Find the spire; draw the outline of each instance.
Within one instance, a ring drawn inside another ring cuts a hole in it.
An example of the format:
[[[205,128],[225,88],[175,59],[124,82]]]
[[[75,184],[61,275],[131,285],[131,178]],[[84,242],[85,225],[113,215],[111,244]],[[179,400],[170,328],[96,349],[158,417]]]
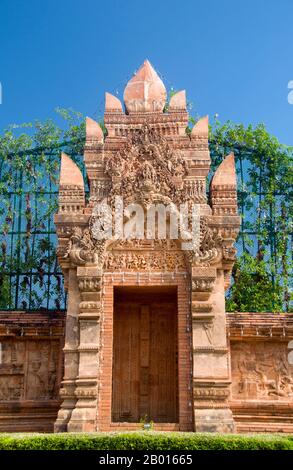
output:
[[[60,179],[60,187],[69,186],[78,186],[84,189],[84,183],[82,174],[80,170],[76,164],[68,155],[62,152],[61,155]]]
[[[185,90],[182,90],[177,92],[170,98],[169,107],[169,111],[186,110],[186,94]]]
[[[208,116],[206,116],[199,119],[192,129],[191,133],[191,137],[200,136],[208,138],[209,126],[209,120]]]
[[[128,113],[139,112],[162,112],[166,102],[166,90],[164,85],[157,73],[148,60],[146,60],[126,86],[124,93],[124,100],[126,109]]]
[[[215,189],[222,186],[228,186],[232,187],[236,189],[237,183],[236,176],[235,161],[234,154],[232,151],[222,162],[217,169],[211,181],[211,190]]]
[[[103,131],[98,123],[92,119],[88,117],[86,117],[86,140],[89,141],[96,141],[102,143],[104,138]]]
[[[107,92],[105,94],[105,112],[117,112],[121,113],[123,112],[122,105],[119,99],[115,96]]]

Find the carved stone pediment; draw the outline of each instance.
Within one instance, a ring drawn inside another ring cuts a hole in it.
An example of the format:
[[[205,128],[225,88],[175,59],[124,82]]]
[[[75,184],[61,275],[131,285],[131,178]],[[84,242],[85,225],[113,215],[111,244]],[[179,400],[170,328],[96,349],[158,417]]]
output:
[[[116,195],[123,196],[125,201],[136,199],[147,199],[147,195],[155,194],[169,197],[174,203],[178,197],[177,191],[182,189],[182,179],[187,173],[186,161],[182,157],[179,152],[171,148],[170,144],[159,134],[146,125],[142,128],[130,136],[126,144],[118,154],[109,156],[106,160],[105,173],[111,179],[109,195],[111,199]]]
[[[101,226],[101,222],[99,218],[101,214],[94,212],[90,220],[89,228],[83,229],[77,226],[73,228],[71,236],[63,255],[64,259],[69,258],[74,264],[80,265],[88,264],[103,267],[107,258],[106,266],[116,264],[113,260],[114,255],[113,253],[120,249],[126,249],[133,250],[142,249],[146,250],[164,252],[171,249],[181,250],[181,241],[168,239],[167,240],[155,239],[117,239],[109,237],[108,239],[99,239],[98,232]],[[223,241],[221,237],[213,232],[206,222],[205,218],[201,218],[200,223],[199,246],[197,249],[183,251],[181,255],[182,261],[179,262],[181,268],[186,267],[186,260],[183,265],[183,259],[188,260],[188,264],[195,266],[210,266],[215,264],[221,260],[222,256],[226,257],[235,253],[233,248],[223,247]],[[144,261],[138,262],[134,261],[129,264],[136,268],[157,265],[156,261],[144,263]],[[120,267],[125,264],[120,256],[122,261],[118,263]],[[112,253],[110,257],[108,255],[110,248]],[[158,266],[164,266],[162,261]]]

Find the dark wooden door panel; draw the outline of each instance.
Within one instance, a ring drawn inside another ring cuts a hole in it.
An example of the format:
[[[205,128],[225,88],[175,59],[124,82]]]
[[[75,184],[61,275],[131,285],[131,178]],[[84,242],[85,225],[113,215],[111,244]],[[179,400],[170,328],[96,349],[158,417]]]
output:
[[[151,307],[150,362],[150,415],[153,420],[159,422],[175,422],[177,409],[176,377],[177,373],[176,360],[176,310],[174,304],[166,303],[153,303]]]
[[[113,396],[112,405],[113,421],[122,421],[135,422],[139,421],[139,390],[140,372],[139,341],[140,333],[139,314],[140,312],[138,303],[130,303],[119,303],[115,306],[114,329],[113,358]]]
[[[176,325],[177,317],[177,308],[176,297],[172,302],[164,301],[152,301],[150,296],[142,295],[138,299],[136,294],[135,302],[129,302],[125,300],[115,302],[114,309],[113,371],[112,418],[114,422],[137,422],[145,416],[155,422],[177,422],[177,403],[178,399],[177,390],[177,329]]]

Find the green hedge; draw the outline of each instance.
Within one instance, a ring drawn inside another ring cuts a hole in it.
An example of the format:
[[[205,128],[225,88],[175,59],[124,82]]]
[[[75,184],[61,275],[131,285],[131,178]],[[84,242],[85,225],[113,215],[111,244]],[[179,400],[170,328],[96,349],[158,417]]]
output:
[[[162,433],[146,431],[146,432],[99,434],[4,434],[0,434],[0,450],[293,450],[293,436],[267,435],[232,435],[210,434],[178,433]]]

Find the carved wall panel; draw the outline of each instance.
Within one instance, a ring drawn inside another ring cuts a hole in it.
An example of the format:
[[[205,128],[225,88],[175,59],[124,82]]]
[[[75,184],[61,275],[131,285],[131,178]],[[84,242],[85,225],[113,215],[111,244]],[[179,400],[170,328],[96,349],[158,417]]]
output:
[[[54,341],[38,340],[22,340],[6,339],[1,341],[2,355],[2,361],[0,365],[0,401],[10,401],[33,400],[35,401],[50,400],[58,398],[59,392],[58,374],[60,367],[60,343],[58,340]]]
[[[192,312],[194,353],[197,360],[195,366],[199,376],[212,372],[214,377],[207,386],[208,379],[197,379],[193,388],[193,395],[198,407],[203,406],[204,412],[229,401],[238,432],[293,432],[293,366],[288,363],[289,342],[293,337],[293,315],[259,314],[240,313],[226,315],[228,335],[231,339],[227,346],[230,353],[232,368],[232,393],[229,398],[229,389],[223,380],[215,378],[225,370],[225,362],[228,356],[226,348],[217,343],[222,335],[217,332],[218,328],[212,303],[205,303],[205,308],[199,303],[194,303]],[[63,327],[54,328],[44,313],[38,315],[41,329],[36,336],[36,329],[29,326],[24,327],[24,336],[29,329],[30,338],[21,337],[22,327],[20,321],[24,324],[31,321],[28,314],[22,313],[16,321],[9,320],[9,328],[19,328],[19,336],[7,337],[7,321],[9,315],[0,312],[1,357],[0,366],[0,431],[52,431],[59,404],[59,393],[62,362],[61,349],[65,332]],[[80,328],[81,340],[83,345],[82,354],[87,354],[96,347],[97,327],[92,317],[98,316],[96,301],[86,301],[81,310],[84,317]],[[110,359],[108,371],[104,365],[101,383],[102,398],[99,413],[106,409],[111,400],[112,382],[108,380],[112,370],[112,363]],[[179,331],[187,331],[189,324],[186,322],[188,299],[183,273],[177,273],[182,279],[179,307]],[[185,345],[179,342],[179,365],[186,376],[186,383],[190,384],[190,369],[188,363],[190,338],[185,336]],[[106,284],[106,304],[104,308],[107,316],[106,330],[110,329],[111,320],[110,316],[113,300],[108,294],[110,288],[108,284],[113,274],[108,272]],[[217,370],[207,369],[206,362],[211,355],[213,359],[211,365],[218,364]],[[185,387],[180,379],[180,403],[184,402]],[[58,334],[59,338],[45,339],[40,337],[48,333]],[[83,400],[93,393],[96,397],[96,391],[87,387]],[[144,326],[142,330],[142,339],[146,340],[148,329]],[[116,272],[116,281],[121,287],[122,275]],[[170,273],[166,273],[165,284],[173,280]],[[157,331],[152,340],[156,343],[160,334],[156,325]],[[65,315],[60,312],[58,321],[61,325]],[[107,357],[111,348],[108,343],[104,353]],[[93,287],[93,283],[82,286],[88,290]],[[142,359],[148,357],[142,347]],[[157,276],[156,281],[159,287],[161,278]],[[188,406],[183,413],[188,417]],[[125,279],[132,275],[125,272]],[[123,324],[120,338],[123,340]],[[190,403],[190,395],[185,402]],[[85,365],[89,365],[87,357]],[[133,280],[128,282],[133,286]],[[148,278],[146,273],[141,275]]]
[[[282,342],[260,341],[248,342],[235,342],[231,344],[232,382],[232,399],[248,400],[293,401],[293,365],[288,364],[288,342]]]

